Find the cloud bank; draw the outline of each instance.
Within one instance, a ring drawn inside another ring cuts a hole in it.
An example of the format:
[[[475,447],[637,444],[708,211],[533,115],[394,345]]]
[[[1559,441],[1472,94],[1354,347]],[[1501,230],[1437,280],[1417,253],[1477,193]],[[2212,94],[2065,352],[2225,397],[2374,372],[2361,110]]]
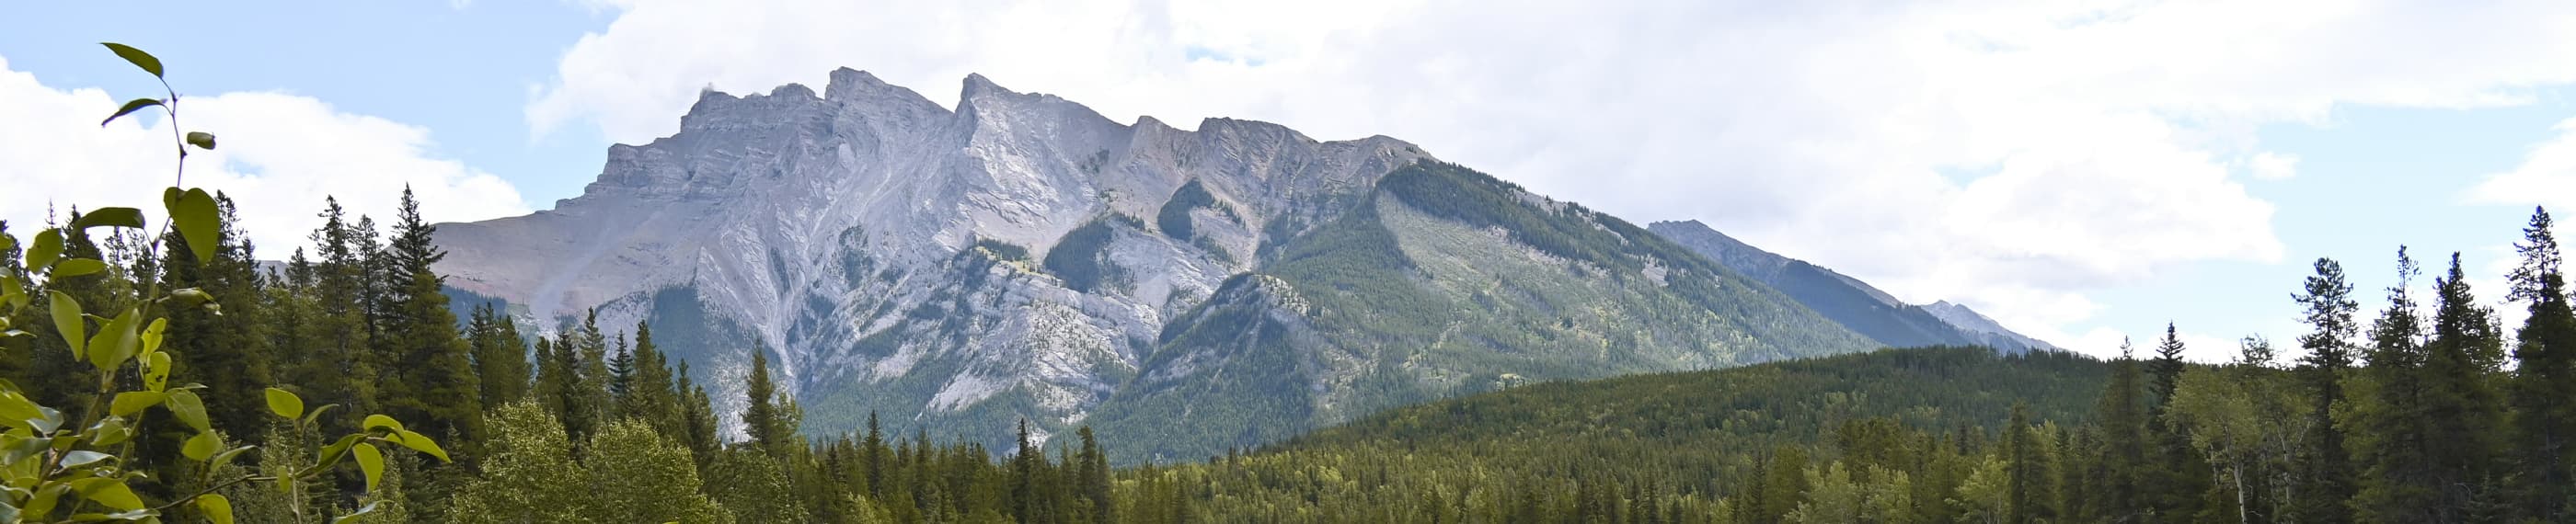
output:
[[[422,203],[423,217],[434,222],[476,220],[524,214],[530,211],[515,188],[498,177],[432,154],[428,130],[370,116],[344,113],[317,99],[281,93],[238,92],[199,96],[182,95],[182,128],[218,134],[218,150],[190,154],[185,184],[225,192],[236,199],[241,226],[265,259],[285,259],[294,248],[309,245],[305,235],[320,225],[325,196],[337,196],[350,215],[369,214],[389,224],[402,189],[409,185]],[[11,70],[0,58],[0,122],[0,178],[19,185],[17,190],[0,192],[0,215],[22,239],[52,218],[65,219],[73,206],[143,208],[159,224],[159,189],[173,183],[171,133],[164,118],[130,116],[102,128],[98,123],[124,100],[98,89],[47,86],[30,73]]]
[[[2281,261],[2284,249],[2271,224],[2275,208],[2246,187],[2294,175],[2297,160],[2256,143],[2251,130],[2267,123],[2323,121],[2337,106],[2484,107],[2529,103],[2532,88],[2576,82],[2576,3],[2507,0],[2459,3],[2318,1],[1548,2],[1432,0],[1274,2],[1149,0],[896,2],[613,0],[593,3],[617,18],[564,53],[556,80],[536,89],[525,115],[538,131],[594,125],[615,141],[640,142],[669,133],[701,87],[756,93],[790,81],[819,86],[830,69],[851,65],[933,93],[976,71],[1016,88],[1056,93],[1118,118],[1150,113],[1169,122],[1224,115],[1279,122],[1325,138],[1387,134],[1419,143],[1440,156],[1635,220],[1699,218],[1748,241],[1858,275],[1915,302],[1947,297],[1984,310],[2013,327],[2102,354],[2118,333],[2062,331],[2100,311],[2085,292],[2143,281],[2180,264],[2217,260]]]

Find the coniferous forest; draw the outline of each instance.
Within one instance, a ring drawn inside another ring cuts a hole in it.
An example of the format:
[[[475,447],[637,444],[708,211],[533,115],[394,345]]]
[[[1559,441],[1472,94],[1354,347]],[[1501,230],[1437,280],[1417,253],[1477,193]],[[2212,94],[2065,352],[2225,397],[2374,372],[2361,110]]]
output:
[[[804,414],[758,358],[737,389],[694,382],[640,324],[621,336],[592,319],[566,326],[527,326],[487,304],[459,307],[430,267],[442,256],[409,193],[388,225],[321,202],[322,227],[281,266],[264,267],[232,227],[233,204],[176,179],[163,201],[170,224],[149,229],[135,207],[77,208],[25,238],[0,236],[0,305],[6,305],[7,352],[0,362],[2,521],[335,522],[1035,522],[1058,523],[1306,522],[1827,523],[2042,522],[2571,522],[2576,509],[2576,320],[2548,213],[2533,213],[2506,290],[2473,290],[2456,254],[2429,278],[2408,250],[2397,249],[2384,310],[2364,312],[2342,263],[2320,259],[2304,282],[2283,284],[2311,330],[2284,344],[2248,337],[2231,363],[2188,363],[2175,329],[2110,362],[2054,351],[2011,356],[1973,347],[1899,349],[1728,369],[1537,384],[1390,410],[1280,443],[1182,463],[1114,464],[1094,434],[1022,435],[1013,450],[890,430],[872,415],[862,431],[819,436],[800,429]],[[2529,313],[2513,327],[2480,303],[2498,292]],[[156,108],[178,115],[176,95],[130,103],[122,114]],[[114,44],[116,53],[158,77],[158,60]],[[174,146],[212,150],[214,135],[192,132]]]

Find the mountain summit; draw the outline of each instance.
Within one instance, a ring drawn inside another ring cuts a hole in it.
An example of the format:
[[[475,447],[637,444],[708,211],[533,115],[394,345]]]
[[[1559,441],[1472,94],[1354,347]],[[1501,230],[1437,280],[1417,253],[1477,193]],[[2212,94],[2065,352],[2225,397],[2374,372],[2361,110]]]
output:
[[[451,253],[438,268],[455,288],[508,301],[513,310],[552,325],[594,310],[602,327],[652,321],[660,346],[694,365],[700,382],[733,388],[752,351],[767,352],[818,434],[850,429],[875,412],[898,429],[1006,443],[1016,420],[1032,420],[1040,437],[1085,423],[1145,445],[1116,451],[1125,459],[1185,458],[1274,440],[1380,408],[1529,381],[1712,367],[1866,349],[1878,345],[1774,290],[1626,222],[1436,160],[1416,146],[1386,137],[1322,142],[1276,124],[1213,118],[1185,131],[1146,117],[1124,125],[1057,96],[1010,91],[979,75],[967,77],[954,111],[862,71],[838,69],[822,93],[794,84],[746,97],[707,91],[682,119],[679,133],[644,145],[613,145],[602,173],[580,195],[528,216],[440,226],[438,242]]]

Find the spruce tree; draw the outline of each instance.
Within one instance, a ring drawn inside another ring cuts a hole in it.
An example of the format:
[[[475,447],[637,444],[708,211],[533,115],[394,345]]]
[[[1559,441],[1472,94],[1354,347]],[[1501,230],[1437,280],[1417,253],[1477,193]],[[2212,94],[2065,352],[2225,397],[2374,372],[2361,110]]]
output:
[[[2560,268],[2562,255],[2554,236],[2552,219],[2545,209],[2536,208],[2516,247],[2522,261],[2510,276],[2510,299],[2527,302],[2528,315],[2517,335],[2514,356],[2518,364],[2508,391],[2510,406],[2516,413],[2515,461],[2521,487],[2515,495],[2516,509],[2524,517],[2549,523],[2576,519],[2576,509],[2569,506],[2576,498],[2576,455],[2566,448],[2576,441],[2576,395],[2576,308],[2571,308],[2566,281]]]
[[[709,394],[691,381],[687,363],[682,361],[677,374],[678,381],[674,391],[683,395],[681,404],[684,427],[685,445],[689,448],[703,471],[712,464],[721,445],[722,437],[718,432],[718,425]]]
[[[2348,504],[2357,489],[2344,432],[2335,422],[2334,411],[2344,400],[2343,381],[2354,363],[2353,347],[2361,329],[2356,319],[2359,305],[2351,296],[2353,288],[2339,262],[2321,257],[2313,265],[2316,274],[2306,279],[2303,291],[2292,298],[2304,307],[2304,321],[2312,330],[2298,339],[2308,354],[2301,360],[2304,365],[2298,372],[2309,391],[2307,434],[2298,458],[2298,471],[2291,491],[2296,522],[2349,522],[2352,518]]]
[[[2148,363],[2150,393],[2145,421],[2151,460],[2146,469],[2148,479],[2139,486],[2149,494],[2148,500],[2159,520],[2169,522],[2183,522],[2200,513],[2204,495],[2212,486],[2211,480],[2205,473],[2205,462],[2191,444],[2189,435],[2171,423],[2168,411],[2186,365],[2182,358],[2186,348],[2173,324],[2169,323],[2165,334],[2156,347],[2156,357]]]
[[[1087,509],[1089,522],[1098,523],[1118,522],[1114,517],[1115,504],[1112,498],[1112,488],[1109,478],[1110,469],[1090,427],[1082,426],[1077,433],[1080,443],[1080,453],[1077,458],[1080,493]]]
[[[586,312],[579,329],[565,334],[557,343],[558,358],[571,357],[567,365],[575,386],[567,391],[564,425],[577,444],[576,454],[586,445],[589,438],[611,415],[612,404],[607,386],[610,379],[607,363],[607,340],[597,324],[597,311],[593,309]]]
[[[613,405],[618,406],[616,418],[622,418],[631,414],[625,408],[637,400],[633,396],[633,387],[635,364],[634,353],[623,334],[614,337],[607,361],[608,385]]]
[[[392,242],[385,249],[380,266],[387,301],[377,327],[384,336],[374,339],[385,365],[384,406],[396,417],[409,422],[415,430],[435,435],[455,435],[470,444],[480,439],[482,389],[469,342],[460,336],[442,281],[432,266],[446,255],[431,242],[437,228],[423,219],[413,194],[407,187],[401,198]]]
[[[629,393],[620,399],[619,416],[643,420],[660,430],[675,435],[683,431],[681,397],[667,358],[654,341],[649,324],[639,322],[635,328],[634,342],[631,353]]]
[[[272,371],[274,337],[268,330],[274,325],[267,315],[252,246],[237,229],[237,214],[229,197],[218,195],[221,224],[220,244],[211,260],[197,260],[182,234],[165,234],[161,276],[163,289],[197,288],[220,299],[214,308],[174,308],[169,311],[164,348],[181,357],[181,366],[202,371],[189,374],[208,388],[202,395],[213,424],[229,435],[256,436],[265,430],[269,420],[260,392],[276,382]]]
[[[2111,376],[2096,410],[2100,417],[2104,472],[2098,484],[2100,500],[2093,505],[2102,517],[2115,522],[2138,522],[2146,514],[2148,502],[2142,495],[2147,446],[2144,405],[2140,398],[2143,391],[2138,363],[2133,357],[2130,344],[2124,340],[2121,346],[2121,357],[2113,361]]]
[[[764,351],[755,349],[751,352],[753,359],[749,375],[746,380],[746,407],[740,418],[751,443],[766,452],[779,455],[792,439],[782,431],[783,415],[777,403],[778,397],[768,369],[768,362]]]
[[[313,263],[311,287],[298,294],[314,301],[311,321],[303,325],[307,332],[298,338],[297,347],[305,349],[290,382],[305,387],[307,401],[316,404],[338,404],[355,412],[377,412],[378,361],[368,343],[374,330],[369,319],[373,284],[369,263],[373,245],[372,221],[362,220],[355,227],[345,221],[345,212],[335,199],[325,197],[324,224],[311,235],[319,259]]]
[[[2434,280],[2437,293],[2432,336],[2425,345],[2423,426],[2426,434],[2432,467],[2431,487],[2441,508],[2435,514],[2444,522],[2472,521],[2479,512],[2500,501],[2494,468],[2504,420],[2499,397],[2493,387],[2502,359],[2501,338],[2488,309],[2477,303],[2462,270],[2460,255],[2453,253],[2446,275]]]
[[[479,372],[482,403],[487,406],[495,406],[524,400],[528,397],[532,379],[529,349],[514,320],[498,311],[489,304],[480,304],[473,311],[470,331],[473,348],[473,356]]]
[[[2362,467],[2361,484],[2351,504],[2356,522],[2437,522],[2440,517],[2434,507],[2440,499],[2436,468],[2428,448],[2435,445],[2421,423],[2426,413],[2427,384],[2422,375],[2427,359],[2423,341],[2423,328],[2415,300],[2408,288],[2421,270],[2401,246],[2398,257],[2398,283],[2388,290],[2389,306],[2372,325],[2368,364],[2354,385],[2352,414],[2343,425],[2353,460]]]

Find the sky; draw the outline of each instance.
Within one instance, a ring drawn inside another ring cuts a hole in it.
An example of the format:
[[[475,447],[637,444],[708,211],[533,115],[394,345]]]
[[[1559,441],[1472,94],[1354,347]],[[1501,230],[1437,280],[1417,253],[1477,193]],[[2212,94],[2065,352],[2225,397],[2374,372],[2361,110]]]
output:
[[[2248,334],[2287,344],[2303,331],[2291,295],[2320,256],[2341,261],[2374,311],[2403,244],[2428,268],[2419,290],[2458,253],[2479,295],[2510,318],[2522,307],[2500,299],[2512,245],[2533,208],[2576,205],[2576,3],[2557,1],[1691,1],[1555,2],[1442,0],[1178,1],[1161,0],[961,1],[387,0],[155,4],[152,12],[73,2],[12,5],[0,19],[0,184],[0,219],[31,225],[69,205],[148,205],[151,187],[169,185],[168,124],[156,117],[97,124],[122,99],[153,95],[159,86],[95,44],[119,41],[159,54],[182,95],[182,127],[222,136],[218,152],[191,157],[187,183],[234,193],[262,257],[281,258],[303,242],[326,195],[357,213],[388,217],[403,186],[415,189],[432,221],[480,220],[546,210],[597,176],[607,146],[667,136],[702,88],[749,94],[793,82],[819,87],[834,67],[860,68],[950,105],[964,76],[978,72],[1013,90],[1061,95],[1123,122],[1147,115],[1185,128],[1211,116],[1273,121],[1322,139],[1397,136],[1446,159],[1637,222],[1696,219],[1753,244],[1855,275],[1910,301],[1967,303],[2015,329],[2088,354],[2112,355],[2125,336],[2145,347],[2172,322],[2200,360],[2226,359]]]

